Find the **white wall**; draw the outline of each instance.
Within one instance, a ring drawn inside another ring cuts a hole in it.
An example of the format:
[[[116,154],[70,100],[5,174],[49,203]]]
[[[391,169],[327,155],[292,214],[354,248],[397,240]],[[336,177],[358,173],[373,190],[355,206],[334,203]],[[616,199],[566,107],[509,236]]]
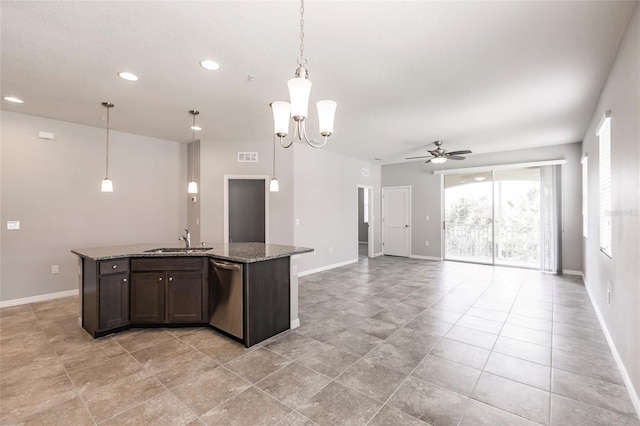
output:
[[[175,241],[186,223],[186,206],[183,202],[186,192],[186,148],[180,143],[112,131],[110,135],[110,176],[114,184],[114,193],[100,193],[100,184],[105,172],[105,129],[2,111],[1,149],[1,243],[0,300],[4,301],[78,289],[76,256],[69,252],[74,248],[129,244],[143,242],[158,242]],[[20,220],[21,231],[6,231],[6,220]],[[38,139],[38,130],[56,133],[56,141]],[[59,274],[50,274],[50,267],[55,264],[59,265]]]
[[[563,270],[583,271],[581,227],[581,167],[580,163],[581,149],[580,142],[541,148],[509,151],[488,154],[470,155],[463,161],[449,161],[441,165],[425,165],[423,161],[386,165],[382,167],[382,187],[408,185],[412,187],[412,198],[411,251],[412,255],[442,258],[441,235],[442,212],[441,207],[441,175],[432,174],[434,170],[506,164],[558,159],[567,159],[567,164],[563,166],[563,225],[562,248]],[[426,240],[430,242],[429,246],[424,245]],[[425,219],[429,215],[429,222]]]
[[[299,271],[303,272],[352,261],[358,261],[358,185],[373,186],[374,226],[374,253],[381,253],[380,200],[381,169],[379,165],[371,162],[354,159],[323,149],[314,149],[302,143],[296,143],[294,149],[295,190],[294,197],[294,218],[299,222],[295,227],[295,245],[315,248],[315,254],[302,256],[299,262]],[[362,168],[369,169],[369,177],[362,176]]]
[[[585,282],[593,301],[602,315],[605,323],[637,394],[640,389],[640,182],[640,8],[636,6],[615,60],[583,141],[583,152],[588,155],[588,216],[589,220],[588,237],[585,242]],[[612,184],[612,259],[599,251],[599,200],[598,141],[595,134],[596,128],[606,110],[612,110],[611,132],[612,142],[611,158]],[[611,289],[611,305],[607,304],[607,288]],[[635,407],[640,413],[640,404]]]

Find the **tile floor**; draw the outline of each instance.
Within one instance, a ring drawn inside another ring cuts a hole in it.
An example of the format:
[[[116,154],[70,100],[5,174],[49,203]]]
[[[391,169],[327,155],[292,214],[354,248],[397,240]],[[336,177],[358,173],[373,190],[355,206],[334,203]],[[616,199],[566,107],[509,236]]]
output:
[[[68,298],[0,310],[0,424],[114,425],[118,424],[179,425],[341,425],[640,425],[580,279],[543,275],[535,271],[383,257],[300,278],[300,317],[302,326],[249,349],[207,329],[157,329],[133,330],[93,341],[77,324],[78,298]]]

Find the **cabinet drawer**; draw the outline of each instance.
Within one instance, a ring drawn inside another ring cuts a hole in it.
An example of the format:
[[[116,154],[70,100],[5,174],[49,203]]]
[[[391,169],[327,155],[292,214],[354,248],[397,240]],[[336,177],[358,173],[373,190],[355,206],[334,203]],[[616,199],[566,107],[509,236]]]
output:
[[[203,265],[203,259],[199,257],[198,258],[180,257],[167,257],[165,258],[137,258],[131,259],[131,267],[132,271],[173,271],[177,270],[182,271],[198,271],[202,269]]]
[[[128,272],[129,270],[129,259],[118,259],[120,260],[102,261],[99,264],[99,274],[102,275],[117,273]]]

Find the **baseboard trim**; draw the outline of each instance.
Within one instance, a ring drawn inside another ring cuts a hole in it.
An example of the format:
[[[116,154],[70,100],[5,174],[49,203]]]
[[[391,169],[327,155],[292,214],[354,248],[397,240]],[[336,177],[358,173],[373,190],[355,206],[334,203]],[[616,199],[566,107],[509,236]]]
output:
[[[372,257],[374,258],[378,257],[383,256],[383,252],[378,252],[380,253],[374,253]]]
[[[79,294],[79,292],[76,288],[76,290],[72,290],[60,292],[28,297],[24,298],[15,299],[4,301],[0,301],[0,308],[10,307],[15,306],[45,301],[72,296],[75,296]]]
[[[629,395],[638,417],[640,417],[640,398],[635,388],[617,349],[598,306],[585,280],[584,281],[585,287],[589,296],[590,300],[598,319],[608,344],[622,377],[628,391]]]
[[[413,255],[413,254],[409,256],[409,258],[416,259],[427,260],[438,261],[442,261],[442,258],[438,257],[431,256]]]
[[[297,319],[291,321],[290,324],[290,329],[292,329],[292,330],[297,328],[300,327],[300,322],[299,318],[295,318]]]
[[[582,271],[570,270],[564,270],[561,272],[565,275],[579,276],[584,278],[583,272]]]
[[[359,262],[357,258],[346,261],[334,264],[324,266],[305,271],[299,272],[297,276],[301,277],[332,269]]]

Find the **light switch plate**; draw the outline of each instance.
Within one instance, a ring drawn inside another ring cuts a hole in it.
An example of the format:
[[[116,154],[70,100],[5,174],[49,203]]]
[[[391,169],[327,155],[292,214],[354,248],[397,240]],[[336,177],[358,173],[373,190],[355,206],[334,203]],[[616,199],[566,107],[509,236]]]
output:
[[[7,221],[7,230],[20,230],[20,221]]]

